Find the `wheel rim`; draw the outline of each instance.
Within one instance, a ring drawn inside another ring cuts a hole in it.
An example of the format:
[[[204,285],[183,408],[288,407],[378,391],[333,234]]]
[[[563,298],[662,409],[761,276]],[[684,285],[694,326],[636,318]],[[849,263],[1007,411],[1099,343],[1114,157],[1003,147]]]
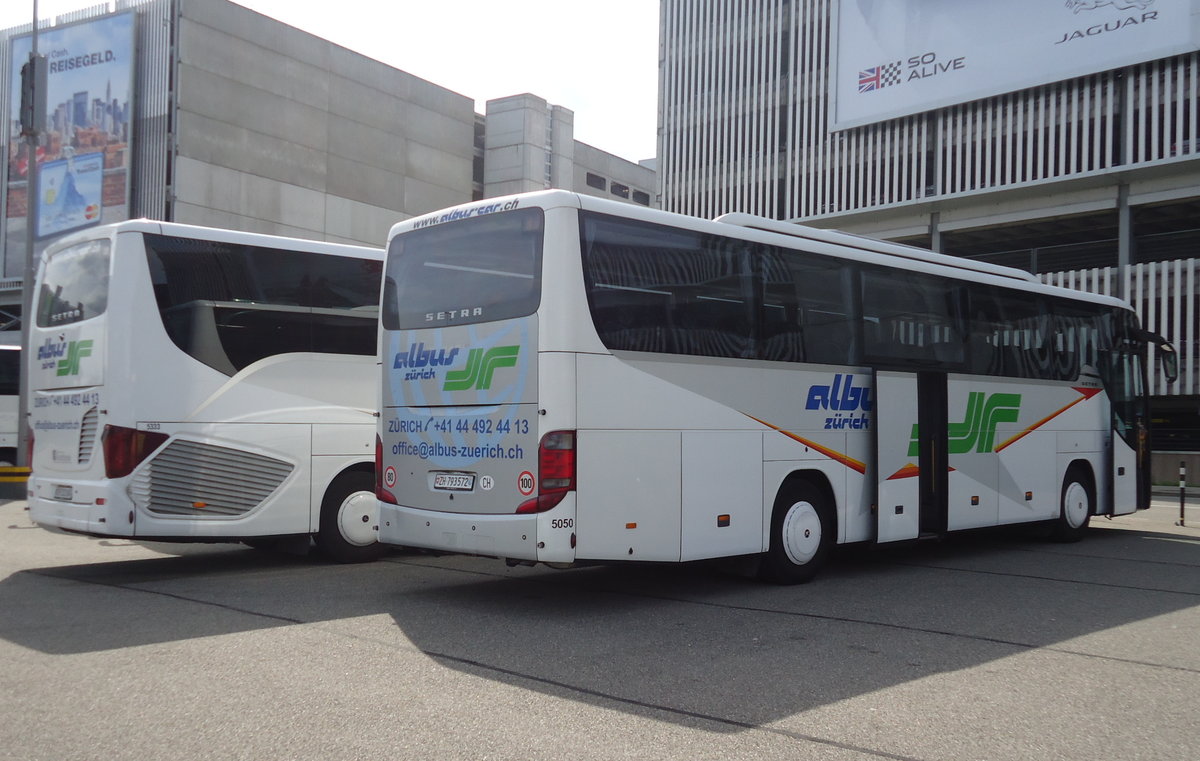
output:
[[[782,522],[781,538],[784,550],[789,560],[795,565],[802,566],[811,561],[816,554],[821,544],[822,528],[820,517],[814,505],[804,500],[794,504],[789,508]]]
[[[1090,512],[1090,502],[1087,489],[1077,481],[1073,481],[1068,486],[1064,495],[1063,513],[1065,521],[1072,528],[1078,528],[1084,525]]]
[[[360,491],[347,496],[340,505],[338,513],[338,528],[341,535],[348,543],[357,546],[366,546],[377,542],[376,529],[378,513],[378,503],[373,492]]]

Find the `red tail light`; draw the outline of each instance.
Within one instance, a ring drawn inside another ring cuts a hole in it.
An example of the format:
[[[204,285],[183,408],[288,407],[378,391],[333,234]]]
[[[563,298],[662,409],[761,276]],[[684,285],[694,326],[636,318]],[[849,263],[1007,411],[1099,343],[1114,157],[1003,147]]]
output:
[[[105,465],[105,473],[108,478],[120,478],[128,475],[142,462],[169,438],[167,434],[144,431],[118,426],[106,425],[101,438]]]
[[[375,487],[376,497],[378,500],[392,504],[397,504],[397,500],[395,496],[384,487],[383,479],[385,470],[383,464],[383,446],[381,438],[377,435],[376,439],[374,472],[375,478]]]
[[[539,475],[537,496],[520,504],[516,511],[517,515],[545,512],[559,504],[568,492],[575,490],[576,465],[575,431],[554,431],[543,436],[539,445]]]

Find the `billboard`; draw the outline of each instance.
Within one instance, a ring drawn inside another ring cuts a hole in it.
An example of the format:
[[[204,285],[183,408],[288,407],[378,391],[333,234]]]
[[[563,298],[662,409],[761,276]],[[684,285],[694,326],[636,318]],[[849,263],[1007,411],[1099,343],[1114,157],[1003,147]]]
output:
[[[37,51],[47,58],[46,130],[40,137],[32,166],[29,159],[27,141],[19,135],[20,71],[32,48],[32,35],[13,37],[10,42],[10,102],[8,106],[8,162],[5,251],[6,275],[20,276],[25,246],[27,204],[33,203],[35,247],[40,250],[57,236],[88,226],[128,219],[130,151],[133,111],[135,11],[128,11],[39,30]],[[39,190],[36,198],[28,198],[29,176],[36,166]]]
[[[835,12],[832,129],[849,128],[1196,50],[1200,20],[1200,0],[943,0],[838,0]]]

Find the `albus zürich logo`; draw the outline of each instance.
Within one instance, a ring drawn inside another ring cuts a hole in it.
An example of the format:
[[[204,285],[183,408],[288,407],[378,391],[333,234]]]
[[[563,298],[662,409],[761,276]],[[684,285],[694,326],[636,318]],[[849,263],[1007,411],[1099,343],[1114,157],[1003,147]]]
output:
[[[69,341],[54,341],[48,338],[43,345],[38,347],[37,356],[38,361],[42,362],[42,369],[48,369],[55,368],[57,376],[72,376],[80,374],[83,359],[92,355],[93,340]]]
[[[410,346],[407,352],[399,352],[393,358],[393,369],[406,369],[405,380],[425,380],[437,378],[439,368],[445,368],[443,391],[480,390],[490,390],[496,369],[516,366],[520,348],[518,345],[493,347],[488,349],[474,348],[467,350],[466,364],[462,369],[450,370],[463,350],[459,348],[441,349],[427,349],[424,343],[415,343]]]

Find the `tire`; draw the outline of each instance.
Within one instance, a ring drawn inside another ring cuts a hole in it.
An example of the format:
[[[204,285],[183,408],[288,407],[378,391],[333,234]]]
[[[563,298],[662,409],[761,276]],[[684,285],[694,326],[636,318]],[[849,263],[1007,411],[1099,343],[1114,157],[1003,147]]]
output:
[[[373,561],[383,556],[388,548],[377,541],[378,507],[374,490],[374,479],[371,473],[360,471],[346,471],[335,478],[327,490],[322,503],[319,532],[316,536],[316,544],[319,551],[331,560],[342,563],[353,563]]]
[[[1060,495],[1060,514],[1054,525],[1051,536],[1054,541],[1072,543],[1082,539],[1087,530],[1090,519],[1096,510],[1095,497],[1095,489],[1089,471],[1082,466],[1073,465],[1067,469]]]
[[[809,581],[815,576],[826,560],[835,539],[836,523],[831,505],[818,488],[809,482],[798,482],[784,487],[777,496],[772,515],[769,551],[762,557],[759,572],[760,579],[779,584],[795,584]]]

